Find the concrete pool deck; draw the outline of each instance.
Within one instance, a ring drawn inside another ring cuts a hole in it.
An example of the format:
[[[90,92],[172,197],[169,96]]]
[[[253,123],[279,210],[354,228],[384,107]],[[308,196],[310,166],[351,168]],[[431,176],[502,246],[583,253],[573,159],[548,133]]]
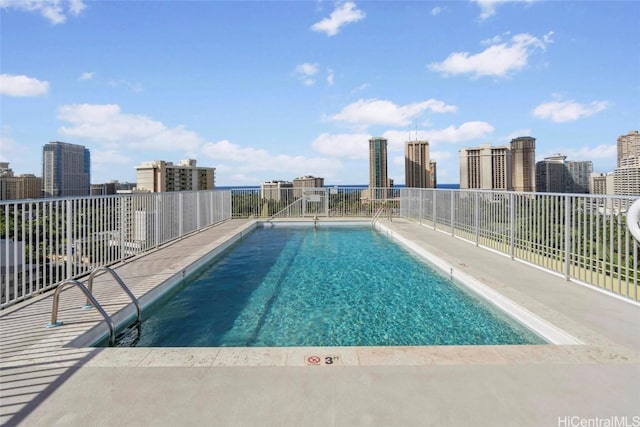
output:
[[[585,345],[301,348],[76,348],[68,345],[80,335],[96,327],[101,320],[97,312],[79,309],[85,299],[77,289],[63,291],[58,318],[66,324],[58,328],[45,329],[51,314],[52,292],[0,311],[0,421],[5,425],[134,425],[278,425],[341,426],[364,425],[532,425],[569,426],[581,420],[625,420],[628,426],[640,424],[640,306],[620,300],[409,221],[380,221],[387,227],[576,338]],[[192,264],[253,224],[249,220],[232,220],[194,235],[116,267],[118,273],[139,298],[161,283],[194,268]],[[110,315],[128,305],[127,296],[103,276],[96,280],[94,293]]]

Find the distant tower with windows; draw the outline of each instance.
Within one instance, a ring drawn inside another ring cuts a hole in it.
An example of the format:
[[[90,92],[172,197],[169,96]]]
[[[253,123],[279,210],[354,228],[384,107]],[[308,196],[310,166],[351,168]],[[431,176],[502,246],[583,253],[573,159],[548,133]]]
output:
[[[90,151],[85,146],[55,141],[43,145],[42,171],[43,187],[43,197],[90,196]]]
[[[535,138],[528,136],[511,139],[511,144],[512,180],[513,190],[519,192],[536,192],[536,176],[535,153]]]
[[[529,137],[520,137],[512,140],[510,145],[500,146],[483,145],[471,148],[464,148],[459,150],[460,169],[460,189],[485,189],[530,192],[534,192],[536,179],[535,150],[535,138]]]
[[[542,161],[536,163],[536,191],[541,192],[570,193],[589,193],[589,183],[593,168],[591,161],[566,161],[567,156],[561,154],[557,154],[552,156],[547,157]]]
[[[619,136],[617,140],[617,167],[614,172],[614,195],[640,196],[640,132],[637,130],[630,130],[628,134]]]
[[[390,183],[388,178],[387,159],[387,139],[382,137],[374,137],[369,140],[369,186],[370,190],[389,187]],[[371,197],[376,199],[384,197],[383,193],[376,192],[371,194]]]
[[[436,177],[435,173],[436,163],[430,160],[429,149],[429,141],[407,141],[405,144],[405,183],[406,187],[423,188],[434,188],[436,185]]]

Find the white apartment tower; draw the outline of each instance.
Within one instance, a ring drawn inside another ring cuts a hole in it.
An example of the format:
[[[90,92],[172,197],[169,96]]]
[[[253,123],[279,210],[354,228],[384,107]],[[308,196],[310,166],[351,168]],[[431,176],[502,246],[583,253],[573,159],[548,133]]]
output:
[[[617,195],[636,196],[640,196],[640,134],[637,130],[633,130],[628,133],[617,138],[617,167],[614,172],[614,193]]]
[[[207,167],[197,167],[197,160],[191,159],[179,161],[177,165],[161,160],[145,162],[136,167],[137,181],[136,190],[142,192],[161,192],[184,191],[209,190],[215,188],[215,168]]]

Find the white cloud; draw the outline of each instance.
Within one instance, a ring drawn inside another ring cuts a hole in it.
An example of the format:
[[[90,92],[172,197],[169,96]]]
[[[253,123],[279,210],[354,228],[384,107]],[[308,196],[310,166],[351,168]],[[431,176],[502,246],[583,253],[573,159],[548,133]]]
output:
[[[470,74],[474,77],[491,76],[504,77],[512,72],[520,70],[527,66],[529,57],[537,50],[545,50],[547,44],[552,43],[551,36],[554,32],[549,32],[541,39],[526,33],[516,34],[506,43],[499,37],[483,41],[491,44],[488,48],[478,54],[471,54],[467,52],[455,52],[449,55],[444,61],[429,64],[428,68],[445,76],[461,74]]]
[[[93,104],[72,104],[59,107],[58,112],[58,118],[71,124],[71,126],[63,126],[58,131],[63,135],[98,142],[111,149],[124,148],[139,150],[178,151],[196,151],[204,142],[203,138],[194,132],[187,130],[184,126],[168,127],[161,122],[154,120],[147,116],[123,113],[118,105],[114,104],[97,105]]]
[[[336,6],[335,10],[331,13],[330,17],[324,19],[312,25],[311,28],[314,31],[326,33],[329,36],[333,36],[337,34],[342,26],[351,23],[357,22],[365,18],[366,14],[361,10],[358,9],[355,3],[351,2],[346,2]]]
[[[326,156],[361,160],[368,159],[368,141],[372,135],[362,133],[348,134],[335,134],[323,133],[312,141],[312,147],[318,152]]]
[[[510,2],[532,3],[538,0],[473,0],[477,3],[481,10],[480,19],[484,20],[494,15],[498,6],[498,5]]]
[[[9,126],[3,125],[0,131],[0,161],[7,162],[11,162],[13,157],[19,152],[18,148],[19,146],[11,135],[11,129]]]
[[[494,131],[493,126],[486,122],[482,121],[472,121],[464,123],[458,127],[452,125],[446,128],[438,130],[429,130],[425,131],[426,139],[433,142],[459,143],[473,140],[485,138]]]
[[[430,144],[430,148],[440,143],[458,143],[478,139],[486,138],[494,129],[491,125],[485,122],[475,121],[464,123],[458,127],[452,126],[442,129],[434,129],[414,131],[400,130],[388,130],[381,135],[388,140],[388,151],[404,151],[404,145],[407,140],[427,140]]]
[[[578,148],[574,147],[555,148],[551,151],[544,152],[537,160],[542,160],[545,158],[559,153],[566,156],[568,161],[588,161],[588,160],[601,162],[604,160],[609,160],[615,162],[617,158],[617,144],[612,144],[610,145],[602,144],[594,147],[583,146]]]
[[[393,165],[401,167],[403,169],[404,169],[405,163],[405,159],[404,155],[400,156],[394,156],[392,159],[392,163]]]
[[[520,130],[515,130],[509,133],[508,135],[498,138],[498,140],[506,142],[510,142],[512,139],[523,136],[529,135],[533,134],[531,129],[518,129]]]
[[[143,91],[143,87],[140,83],[136,82],[131,82],[127,80],[121,79],[112,79],[107,83],[111,86],[115,88],[123,87],[127,88],[133,92],[141,92]]]
[[[32,97],[41,96],[47,94],[49,89],[49,82],[45,81],[41,81],[37,79],[23,75],[0,74],[0,94],[15,97]]]
[[[369,83],[365,83],[355,88],[351,91],[352,94],[357,92],[362,91],[370,87],[371,86]]]
[[[95,73],[93,72],[83,72],[78,78],[79,81],[83,81],[90,80],[93,78]]]
[[[86,6],[83,0],[0,0],[0,8],[9,8],[31,12],[36,12],[48,20],[54,25],[64,23],[69,15],[77,16]]]
[[[299,65],[295,67],[294,73],[305,85],[310,86],[315,84],[316,80],[316,76],[319,70],[318,64],[314,63],[304,63]]]
[[[432,148],[440,143],[450,143],[454,144],[479,139],[484,139],[495,130],[489,123],[481,121],[471,121],[464,123],[457,127],[452,125],[442,129],[433,129],[413,131],[403,130],[388,130],[381,135],[388,139],[388,151],[404,151],[404,143],[409,140],[427,140],[430,144],[430,148]]]
[[[441,101],[430,99],[426,101],[399,106],[391,101],[374,99],[362,100],[362,99],[344,107],[340,113],[331,116],[331,120],[342,121],[359,125],[385,125],[404,126],[410,123],[411,119],[417,116],[426,110],[438,113],[456,112],[457,107],[452,105],[448,105]]]
[[[430,12],[432,16],[436,16],[440,14],[443,10],[443,8],[441,7],[434,7]]]
[[[608,101],[594,101],[588,104],[583,104],[573,101],[552,101],[538,105],[533,111],[534,116],[541,119],[548,119],[556,123],[571,121],[590,116],[606,109],[608,105]]]
[[[430,159],[439,162],[451,159],[453,157],[451,152],[445,151],[431,151],[430,149]]]
[[[331,86],[334,84],[335,76],[334,77],[334,72],[332,69],[328,69],[327,76],[327,84]]]
[[[215,143],[208,142],[204,144],[201,151],[215,162],[220,162],[222,170],[230,167],[229,162],[233,162],[233,170],[236,174],[249,175],[261,172],[263,176],[260,180],[271,179],[292,179],[297,176],[308,174],[333,177],[342,169],[342,164],[334,159],[319,157],[311,157],[287,155],[272,155],[267,150],[248,147],[242,147],[227,140],[222,140]],[[269,178],[264,178],[264,171],[272,174]]]
[[[133,165],[134,161],[131,157],[124,155],[120,150],[114,149],[100,150],[102,149],[93,149],[91,152],[91,157],[92,169],[95,165],[100,168],[108,165],[115,164],[121,165],[124,164],[129,164]]]

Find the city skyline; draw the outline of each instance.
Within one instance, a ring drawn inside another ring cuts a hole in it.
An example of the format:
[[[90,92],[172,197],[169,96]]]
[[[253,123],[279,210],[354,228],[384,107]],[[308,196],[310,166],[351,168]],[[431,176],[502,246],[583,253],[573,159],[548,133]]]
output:
[[[431,158],[438,163],[438,183],[459,183],[458,149],[483,145],[504,145],[517,136],[532,135],[536,138],[536,162],[559,152],[576,161],[593,160],[593,172],[611,172],[617,167],[616,139],[639,126],[640,89],[637,17],[640,4],[635,2],[266,2],[171,2],[141,3],[42,1],[35,4],[19,0],[1,3],[0,161],[9,162],[15,173],[41,175],[41,149],[47,142],[59,140],[87,147],[92,152],[91,182],[135,181],[135,166],[148,160],[194,158],[203,166],[216,168],[216,186],[255,185],[268,180],[307,175],[324,176],[326,184],[365,184],[368,179],[368,140],[376,135],[388,139],[388,177],[398,185],[404,184],[404,143],[409,140],[429,140]]]

